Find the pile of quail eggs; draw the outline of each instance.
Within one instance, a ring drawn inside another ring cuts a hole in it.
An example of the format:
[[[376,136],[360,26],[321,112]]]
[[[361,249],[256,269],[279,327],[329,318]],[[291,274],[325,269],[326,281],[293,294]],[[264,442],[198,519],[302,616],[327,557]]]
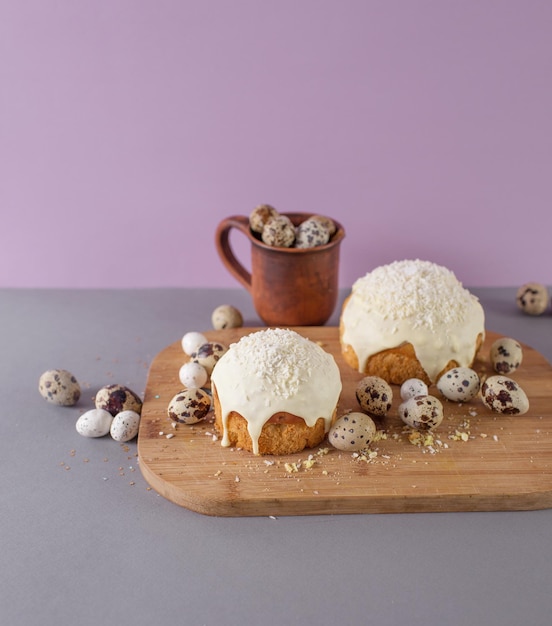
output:
[[[263,204],[256,207],[249,216],[249,223],[251,231],[267,245],[275,247],[294,248],[311,248],[327,244],[332,236],[336,231],[336,226],[332,219],[321,215],[314,215],[306,219],[296,227],[287,215],[281,214],[272,206],[267,204]]]
[[[437,390],[446,400],[458,403],[468,402],[479,395],[484,405],[494,412],[512,415],[521,415],[529,411],[529,402],[526,394],[517,382],[508,376],[516,371],[522,362],[523,352],[520,344],[512,338],[502,337],[492,343],[490,350],[490,363],[496,373],[482,381],[477,373],[469,367],[455,367],[443,374],[436,383]],[[337,420],[329,431],[328,440],[334,447],[343,451],[360,451],[365,449],[378,432],[374,419],[385,417],[391,408],[393,401],[393,390],[385,380],[377,376],[367,376],[358,382],[355,393],[361,411],[348,413]],[[430,431],[436,428],[442,423],[444,416],[443,404],[440,399],[430,393],[425,382],[415,377],[405,381],[400,388],[401,401],[398,407],[398,415],[405,425],[415,430]]]
[[[181,341],[182,350],[189,358],[179,369],[179,380],[183,387],[180,391],[173,396],[166,411],[171,422],[192,425],[205,419],[211,410],[212,406],[212,399],[210,390],[208,386],[213,369],[220,358],[229,349],[226,345],[217,341],[209,341],[202,332],[191,331],[184,334]],[[211,316],[212,325],[215,330],[243,327],[243,317],[240,311],[232,305],[225,304],[216,307]]]
[[[210,392],[204,387],[208,384],[214,365],[227,349],[222,343],[209,341],[201,332],[187,332],[182,339],[182,349],[190,358],[179,370],[179,378],[184,388],[173,397],[168,407],[169,418],[175,422],[191,424],[204,419],[212,407]],[[135,438],[138,434],[142,408],[142,401],[136,393],[126,386],[118,384],[112,384],[102,387],[96,394],[94,400],[94,408],[86,411],[77,419],[75,426],[78,433],[84,437],[97,438],[109,435],[117,442],[127,442]],[[48,402],[60,406],[75,406],[81,397],[81,387],[76,377],[66,369],[49,369],[40,376],[38,387],[40,395]],[[212,313],[212,323],[214,330],[243,327],[243,316],[237,308],[225,304],[217,307]]]
[[[108,434],[115,440],[119,442],[127,442],[137,436],[138,432],[142,405],[142,401],[136,393],[127,387],[119,384],[111,384],[101,388],[97,393],[94,400],[95,408],[88,410],[79,417],[75,425],[77,432],[81,435],[87,437],[102,437]],[[75,376],[66,369],[52,369],[44,372],[39,379],[39,392],[44,399],[53,404],[60,406],[74,406],[79,400],[81,396],[81,387]]]
[[[100,388],[95,397],[95,409],[88,410],[79,417],[76,423],[76,431],[84,437],[102,437],[109,433],[114,440],[120,442],[126,442],[135,438],[138,433],[142,407],[142,401],[136,393],[124,385],[114,384]]]

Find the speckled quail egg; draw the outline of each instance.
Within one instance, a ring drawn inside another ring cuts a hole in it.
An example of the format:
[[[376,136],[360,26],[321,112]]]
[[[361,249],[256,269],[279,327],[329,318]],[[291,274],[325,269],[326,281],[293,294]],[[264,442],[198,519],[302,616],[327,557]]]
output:
[[[295,240],[295,228],[289,217],[280,214],[279,216],[270,218],[264,226],[261,237],[263,242],[267,245],[275,247],[283,247],[287,248],[292,246]]]
[[[493,342],[490,351],[490,358],[493,369],[500,374],[505,375],[515,371],[521,365],[523,356],[523,351],[521,345],[514,339],[507,337],[502,337]]]
[[[428,387],[426,383],[422,380],[417,378],[410,378],[403,382],[400,389],[400,395],[402,400],[405,401],[412,397],[417,396],[421,396],[428,395]]]
[[[134,391],[123,385],[115,384],[105,386],[98,391],[95,397],[95,408],[107,410],[113,416],[122,411],[127,410],[133,410],[140,414],[142,407],[142,402],[139,396]]]
[[[439,426],[443,419],[443,407],[441,402],[435,397],[431,395],[414,396],[399,405],[398,413],[402,421],[410,427],[420,430],[430,430]]]
[[[535,282],[531,282],[523,285],[519,288],[516,294],[516,302],[519,308],[525,313],[531,315],[541,315],[546,309],[548,305],[549,299],[547,287],[545,285]]]
[[[441,394],[449,400],[456,402],[467,402],[476,396],[480,388],[480,380],[478,375],[473,369],[466,367],[456,367],[449,370],[439,378],[436,385]]]
[[[196,362],[203,366],[209,375],[210,376],[216,363],[224,353],[228,350],[227,346],[218,342],[208,342],[201,345],[196,352],[194,352],[191,356],[192,361]]]
[[[328,217],[322,215],[313,215],[310,219],[318,220],[320,222],[328,229],[330,236],[334,234],[337,229],[336,225],[332,219]]]
[[[330,231],[320,220],[309,218],[297,226],[295,233],[295,238],[294,247],[299,248],[310,248],[325,245],[330,240]]]
[[[76,429],[79,434],[86,437],[102,437],[109,433],[113,417],[109,412],[103,409],[91,409],[82,414],[78,419],[76,423]]]
[[[189,361],[182,365],[179,371],[179,378],[183,386],[190,389],[203,387],[207,382],[209,378],[207,371],[200,363],[193,361]]]
[[[181,341],[183,352],[190,356],[199,349],[200,346],[208,342],[207,338],[203,333],[192,331],[184,334]]]
[[[487,378],[483,383],[481,387],[481,397],[484,404],[493,411],[504,414],[515,415],[521,415],[526,413],[529,409],[529,401],[525,392],[515,380],[502,375],[495,375]]]
[[[201,389],[190,389],[183,390],[176,394],[171,400],[168,406],[167,412],[170,420],[186,424],[193,424],[205,419],[211,408],[211,399],[208,393]]]
[[[44,372],[40,377],[38,386],[41,396],[51,403],[62,406],[74,406],[78,401],[81,394],[81,389],[77,380],[73,374],[66,370],[62,369],[55,369]]]
[[[213,311],[211,319],[214,330],[220,330],[228,328],[239,328],[243,326],[243,317],[240,311],[235,307],[231,305],[220,305]]]
[[[116,414],[111,423],[110,430],[110,434],[115,441],[122,442],[126,442],[135,438],[138,434],[140,419],[140,415],[134,411],[130,410],[126,410]]]
[[[272,206],[268,204],[261,204],[254,209],[250,214],[249,219],[249,224],[252,231],[259,234],[262,233],[264,226],[269,219],[273,217],[277,217],[279,214],[277,210]]]
[[[391,407],[393,399],[393,392],[391,387],[384,379],[377,376],[367,376],[358,382],[355,392],[357,399],[362,410],[372,415],[380,417],[384,417]]]
[[[374,437],[376,433],[376,425],[370,416],[364,413],[358,412],[352,412],[341,417],[334,423],[329,432],[328,436],[328,440],[331,445],[336,448],[343,451],[358,451],[367,447]]]

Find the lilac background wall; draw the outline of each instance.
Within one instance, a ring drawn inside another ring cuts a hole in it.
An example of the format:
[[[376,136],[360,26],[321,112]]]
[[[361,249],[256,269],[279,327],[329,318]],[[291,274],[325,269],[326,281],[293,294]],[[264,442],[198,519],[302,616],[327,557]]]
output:
[[[248,214],[255,205],[267,201],[282,211],[316,211],[338,218],[349,232],[342,249],[341,282],[344,287],[376,265],[407,257],[426,258],[449,266],[467,286],[518,285],[530,280],[552,283],[549,242],[552,229],[552,3],[547,0],[281,0],[277,2],[254,0],[0,0],[0,286],[90,287],[179,286],[238,286],[216,256],[213,238],[218,221],[231,214]]]

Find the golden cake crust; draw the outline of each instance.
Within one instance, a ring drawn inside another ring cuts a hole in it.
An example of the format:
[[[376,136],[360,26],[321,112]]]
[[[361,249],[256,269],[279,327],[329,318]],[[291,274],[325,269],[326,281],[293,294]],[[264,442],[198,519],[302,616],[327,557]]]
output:
[[[286,412],[278,412],[273,415],[263,427],[258,442],[258,451],[260,455],[281,455],[297,453],[306,448],[311,448],[321,443],[326,435],[324,418],[319,418],[313,427],[309,427],[302,418]],[[254,447],[248,431],[246,419],[236,411],[231,411],[228,416],[226,431],[230,446],[242,448],[252,452]],[[219,434],[223,433],[222,413],[220,403],[215,385],[212,386],[215,420],[215,426]],[[335,420],[335,412],[332,420]]]

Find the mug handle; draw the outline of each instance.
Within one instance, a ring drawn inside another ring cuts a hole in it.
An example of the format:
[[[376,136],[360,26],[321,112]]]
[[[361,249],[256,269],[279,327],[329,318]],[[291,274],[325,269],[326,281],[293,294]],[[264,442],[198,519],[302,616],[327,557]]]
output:
[[[251,274],[236,257],[230,244],[229,237],[230,231],[234,228],[242,232],[249,238],[251,237],[248,217],[242,216],[231,216],[220,222],[216,231],[215,240],[217,251],[223,263],[229,272],[250,292],[252,287]]]

